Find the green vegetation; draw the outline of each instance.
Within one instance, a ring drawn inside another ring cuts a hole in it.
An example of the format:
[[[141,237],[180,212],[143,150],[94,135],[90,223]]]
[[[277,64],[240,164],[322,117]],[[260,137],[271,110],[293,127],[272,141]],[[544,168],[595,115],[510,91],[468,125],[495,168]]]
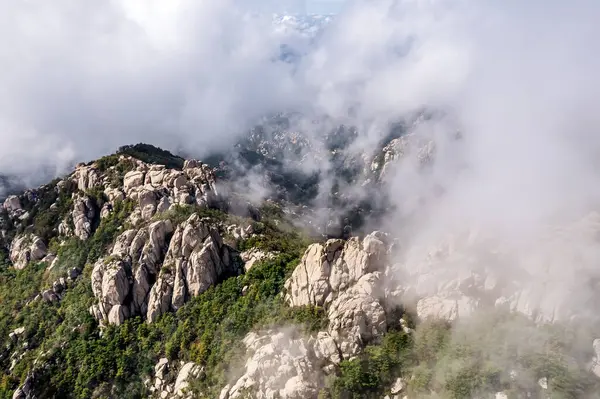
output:
[[[171,360],[191,360],[208,367],[206,377],[197,383],[196,388],[213,397],[225,383],[231,369],[244,360],[241,340],[251,329],[291,323],[304,324],[308,330],[317,330],[325,327],[323,310],[312,308],[288,309],[278,295],[287,276],[295,265],[294,257],[287,255],[254,267],[248,275],[230,278],[193,299],[176,314],[167,314],[153,324],[144,323],[138,318],[129,320],[120,327],[109,327],[99,337],[96,324],[86,311],[93,301],[88,277],[83,279],[63,299],[60,307],[54,306],[44,312],[42,308],[36,308],[22,316],[18,321],[38,319],[43,314],[47,317],[45,324],[27,325],[28,331],[40,331],[40,347],[37,353],[47,352],[47,367],[37,378],[46,389],[44,395],[54,397],[90,398],[93,394],[120,397],[143,397],[149,395],[142,383],[142,378],[150,373],[158,358],[166,356]],[[21,362],[23,369],[18,374],[23,379],[29,369],[27,363]],[[243,286],[249,287],[246,293],[242,295]],[[78,250],[73,246],[68,252]],[[13,391],[6,391],[5,398]],[[92,266],[88,264],[86,274]]]
[[[153,219],[156,220],[171,220],[173,225],[177,225],[187,220],[192,214],[198,214],[202,218],[208,218],[215,222],[224,222],[228,221],[233,222],[231,215],[230,215],[217,209],[213,209],[202,207],[195,205],[176,205],[164,212],[156,214]]]
[[[331,398],[365,398],[369,397],[380,398],[385,394],[385,389],[395,381],[410,364],[409,361],[412,354],[412,340],[411,336],[401,331],[390,331],[384,338],[381,344],[366,347],[364,354],[356,359],[351,361],[345,360],[340,364],[340,376],[333,381],[333,387],[331,391]]]
[[[108,184],[113,188],[121,187],[123,183],[123,179],[126,173],[136,168],[133,160],[127,159],[120,160],[121,155],[117,154],[111,154],[113,155],[106,156],[90,163],[95,165],[99,172],[108,173],[110,183]]]
[[[452,327],[447,323],[427,321],[419,325],[412,336],[398,330],[389,331],[380,345],[368,346],[362,355],[351,361],[342,361],[339,375],[323,393],[324,397],[335,398],[380,398],[387,393],[396,378],[401,377],[407,386],[405,391],[412,397],[434,397],[433,391],[445,398],[462,399],[481,397],[503,391],[511,397],[522,397],[527,392],[541,391],[538,381],[541,377],[548,379],[548,394],[553,398],[580,398],[597,391],[600,387],[598,380],[573,358],[572,333],[567,326],[539,327],[523,317],[500,313],[477,316],[471,323]]]
[[[87,311],[94,301],[90,283],[92,264],[104,254],[120,232],[127,228],[125,221],[134,206],[127,200],[116,203],[111,214],[101,220],[92,237],[86,242],[71,238],[61,243],[52,238],[50,246],[58,253],[58,262],[50,272],[45,264],[31,264],[20,272],[9,267],[5,254],[1,252],[0,297],[0,332],[4,338],[17,327],[25,327],[25,332],[17,344],[28,343],[29,350],[16,362],[12,372],[0,375],[0,398],[9,398],[16,387],[32,370],[36,370],[36,385],[43,397],[86,398],[93,397],[121,397],[126,398],[147,397],[149,393],[142,381],[159,358],[165,356],[172,360],[194,361],[206,367],[206,376],[193,387],[213,397],[244,359],[241,340],[250,330],[292,323],[303,325],[309,331],[317,331],[326,327],[323,309],[314,308],[291,309],[285,306],[280,295],[285,281],[297,264],[304,249],[295,232],[279,232],[268,240],[270,247],[287,250],[276,258],[255,266],[246,275],[228,278],[192,300],[175,314],[166,314],[155,323],[147,324],[139,318],[129,319],[121,327],[106,327],[101,337],[97,324]],[[59,303],[46,303],[41,300],[30,302],[35,296],[74,266],[83,271],[83,275],[67,292]],[[195,212],[218,222],[227,221],[231,216],[219,211],[189,207],[176,207],[162,216],[179,223]],[[263,233],[275,232],[276,226],[270,222],[279,214],[275,210],[265,218]],[[85,193],[96,201],[104,200],[101,191]],[[8,370],[12,359],[2,358],[2,370]],[[35,359],[46,364],[42,370],[33,367]]]
[[[22,227],[9,219],[6,211],[0,210],[0,227],[7,232],[0,251],[0,399],[11,398],[14,390],[30,373],[35,372],[38,397],[78,398],[145,398],[151,395],[143,381],[150,376],[158,359],[165,357],[172,361],[192,361],[204,367],[204,374],[190,386],[197,397],[218,398],[219,390],[240,373],[246,359],[242,339],[249,332],[295,324],[306,334],[326,330],[328,321],[323,309],[316,307],[289,308],[282,299],[284,283],[298,264],[310,241],[288,219],[281,208],[273,203],[263,204],[254,220],[196,206],[175,206],[151,220],[168,219],[176,225],[185,221],[193,214],[209,219],[225,233],[227,225],[251,226],[255,236],[234,243],[240,251],[256,248],[277,253],[276,257],[256,264],[246,275],[226,276],[217,284],[189,301],[176,312],[167,313],[150,325],[138,317],[130,319],[118,327],[110,326],[101,331],[88,310],[95,300],[89,278],[95,262],[105,255],[119,234],[131,227],[127,221],[135,206],[131,200],[117,201],[108,217],[93,221],[93,236],[86,241],[56,237],[60,221],[67,220],[77,188],[73,182],[54,182],[20,196],[26,215]],[[388,312],[388,331],[381,340],[370,344],[356,358],[343,360],[336,371],[328,377],[319,397],[331,399],[381,398],[389,394],[398,377],[405,382],[404,393],[412,397],[474,398],[504,391],[511,397],[524,397],[525,391],[540,396],[539,378],[548,378],[548,389],[542,393],[550,398],[581,398],[600,390],[600,385],[581,362],[591,359],[590,347],[592,333],[578,326],[537,326],[523,317],[501,313],[476,316],[468,323],[451,326],[447,323],[427,321],[417,324],[409,312],[399,308]],[[184,160],[166,151],[144,144],[120,148],[119,153],[94,162],[99,171],[108,173],[113,186],[121,185],[123,176],[135,166],[132,160],[119,160],[119,154],[126,154],[148,162],[181,168]],[[10,266],[7,244],[17,233],[30,232],[40,236],[59,257],[52,270],[42,262],[33,262],[21,271]],[[45,302],[39,295],[73,267],[82,272],[81,277],[71,283],[59,302]],[[98,209],[107,200],[101,188],[86,191]],[[415,331],[406,332],[400,317]],[[9,336],[16,328],[23,328],[21,334]]]
[[[29,227],[17,229],[15,233],[30,232],[38,236],[47,243],[55,234],[59,224],[72,207],[72,195],[77,189],[75,184],[71,181],[67,181],[59,188],[57,185],[58,179],[42,187],[29,196],[26,195],[21,197],[21,202],[23,209],[27,211],[27,217],[21,225]]]
[[[164,165],[168,168],[175,169],[183,169],[184,159],[171,153],[170,152],[148,144],[142,143],[138,143],[140,144],[123,146],[119,148],[117,154],[122,154],[131,156],[147,163]]]
[[[294,226],[287,221],[283,212],[276,204],[265,204],[260,209],[261,221],[252,223],[253,232],[256,234],[248,239],[241,242],[238,250],[243,251],[252,248],[257,248],[266,251],[271,251],[285,253],[297,253],[301,248],[305,248],[311,241],[305,236]]]

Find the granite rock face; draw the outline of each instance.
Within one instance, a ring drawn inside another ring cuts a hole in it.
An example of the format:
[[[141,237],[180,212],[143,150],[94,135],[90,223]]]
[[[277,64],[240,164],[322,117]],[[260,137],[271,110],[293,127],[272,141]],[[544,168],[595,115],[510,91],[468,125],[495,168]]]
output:
[[[92,273],[92,283],[98,303],[91,308],[90,312],[99,320],[113,324],[119,324],[130,316],[142,314],[150,323],[168,311],[176,310],[191,298],[203,292],[218,281],[220,277],[227,273],[238,273],[232,267],[230,249],[224,244],[217,230],[202,218],[194,214],[174,229],[170,220],[156,221],[143,228],[124,231],[116,240],[110,256],[97,262]]]
[[[46,256],[47,252],[46,246],[40,238],[31,234],[25,234],[15,238],[12,243],[10,251],[10,259],[16,269],[22,269],[26,267],[29,262],[42,260]]]

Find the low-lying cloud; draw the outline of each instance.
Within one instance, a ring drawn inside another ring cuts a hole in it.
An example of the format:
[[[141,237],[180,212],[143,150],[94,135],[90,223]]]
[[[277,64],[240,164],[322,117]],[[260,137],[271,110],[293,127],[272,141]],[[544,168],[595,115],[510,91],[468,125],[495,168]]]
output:
[[[277,55],[280,40],[272,29],[270,16],[252,16],[235,1],[210,2],[206,1],[195,2],[184,0],[169,2],[131,0],[103,2],[60,0],[51,4],[38,1],[3,2],[0,33],[7,44],[0,51],[0,82],[2,86],[0,120],[2,144],[0,167],[5,172],[25,172],[47,162],[60,167],[74,159],[90,159],[112,151],[120,145],[141,141],[172,148],[179,143],[202,154],[206,147],[227,147],[237,133],[261,116],[273,110],[295,105],[294,84],[288,64],[271,61]]]
[[[0,31],[7,44],[0,51],[0,139],[0,172],[30,174],[41,168],[57,172],[77,161],[91,159],[114,150],[117,146],[141,141],[200,155],[227,148],[263,115],[292,110],[308,116],[323,115],[359,127],[355,152],[373,154],[387,130],[376,128],[425,108],[443,111],[453,124],[435,119],[437,131],[461,129],[465,138],[460,160],[447,155],[447,162],[468,165],[468,173],[450,177],[442,161],[436,179],[443,181],[460,208],[461,218],[499,215],[490,208],[503,206],[501,222],[510,225],[525,218],[545,217],[565,207],[582,207],[597,200],[598,112],[600,78],[596,78],[600,60],[595,54],[600,6],[590,0],[516,2],[452,0],[442,1],[375,0],[351,2],[310,47],[307,39],[272,28],[271,15],[252,13],[270,8],[269,3],[231,0],[217,2],[181,0],[170,2],[132,0],[104,2],[61,0],[50,3],[38,1],[4,2]],[[295,65],[276,60],[282,42],[294,45],[308,53]],[[400,203],[414,187],[404,180],[392,187]],[[309,135],[322,136],[322,130],[310,130],[311,122],[302,124]],[[326,159],[311,165],[318,170],[331,167]],[[469,191],[469,204],[462,200]]]

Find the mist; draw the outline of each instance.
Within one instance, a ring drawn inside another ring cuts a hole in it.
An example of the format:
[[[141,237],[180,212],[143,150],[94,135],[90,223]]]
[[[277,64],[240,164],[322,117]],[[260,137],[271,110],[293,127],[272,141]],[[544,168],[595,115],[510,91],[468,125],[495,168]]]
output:
[[[134,0],[107,2],[61,0],[57,2],[3,2],[0,33],[8,45],[0,49],[0,105],[0,172],[36,178],[66,172],[75,161],[92,159],[115,150],[120,145],[143,141],[170,149],[182,148],[200,158],[214,150],[226,150],[263,116],[291,110],[305,116],[295,123],[313,141],[315,153],[324,154],[323,129],[311,128],[314,116],[326,116],[334,124],[343,123],[357,127],[358,137],[348,151],[357,156],[376,154],[382,139],[389,133],[384,126],[426,108],[446,116],[422,122],[414,132],[436,142],[436,161],[424,174],[409,161],[403,162],[389,175],[386,187],[396,209],[390,226],[382,226],[401,236],[408,229],[414,243],[438,242],[438,238],[476,228],[501,241],[535,241],[548,224],[572,223],[594,209],[599,199],[598,163],[600,117],[595,110],[600,94],[598,45],[600,6],[591,0],[565,1],[412,1],[379,0],[350,2],[310,47],[300,36],[273,29],[268,2],[209,1],[143,2]],[[295,65],[275,60],[282,42],[300,46],[307,52]],[[327,157],[312,157],[301,166],[308,171],[333,170]],[[433,194],[435,186],[445,189],[442,198]],[[331,185],[325,180],[320,188],[325,192]],[[361,188],[347,187],[350,192],[360,194]],[[458,128],[462,140],[452,138]]]
[[[226,153],[265,117],[282,113],[291,114],[289,131],[299,132],[307,144],[301,152],[283,151],[282,167],[322,176],[310,216],[316,225],[347,210],[344,206],[327,210],[338,164],[327,145],[328,134],[338,126],[352,127],[356,135],[343,150],[342,161],[367,170],[388,142],[392,124],[406,121],[409,146],[406,152],[387,165],[380,181],[371,175],[338,185],[339,197],[387,201],[385,218],[368,220],[365,231],[383,230],[398,242],[383,280],[388,298],[418,309],[421,298],[434,298],[456,313],[451,340],[459,346],[468,345],[504,372],[518,366],[511,353],[498,351],[505,345],[527,354],[546,351],[555,337],[539,327],[543,324],[568,322],[588,327],[570,335],[573,346],[564,350],[581,364],[591,360],[593,338],[599,338],[600,220],[600,99],[600,3],[593,0],[363,0],[347,1],[341,11],[314,39],[273,25],[272,13],[298,10],[302,3],[249,0],[193,1],[129,0],[98,2],[88,0],[22,1],[1,0],[0,34],[5,44],[0,50],[0,198],[14,181],[31,187],[71,170],[76,162],[88,161],[115,151],[121,145],[145,142],[201,159],[217,151]],[[273,195],[265,167],[243,168],[227,189],[246,194],[244,199],[256,206]],[[529,322],[502,316],[479,317],[483,308],[525,314]],[[443,358],[430,366],[440,381],[455,364]],[[280,59],[282,43],[302,54],[291,63]],[[431,162],[422,162],[421,146],[431,150]],[[287,345],[295,337],[286,331],[281,342]],[[537,378],[526,376],[527,384],[537,388]],[[419,118],[426,111],[431,117]]]

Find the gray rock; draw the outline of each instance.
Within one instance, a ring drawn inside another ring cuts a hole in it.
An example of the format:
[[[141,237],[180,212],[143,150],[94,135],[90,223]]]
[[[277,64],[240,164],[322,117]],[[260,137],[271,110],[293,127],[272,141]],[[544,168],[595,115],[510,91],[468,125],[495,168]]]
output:
[[[130,291],[130,284],[127,275],[126,269],[128,266],[124,260],[117,257],[113,258],[103,259],[97,261],[91,274],[92,284],[92,291],[99,302],[95,308],[91,310],[92,314],[100,321],[105,321],[109,322],[119,320],[121,316],[128,314],[125,311],[119,308],[113,312],[112,307],[118,307],[125,304],[125,301]],[[112,318],[108,318],[112,313]]]
[[[383,306],[380,302],[376,293],[377,278],[372,274],[366,274],[354,286],[341,294],[332,302],[327,311],[329,322],[328,332],[335,340],[344,358],[349,358],[359,353],[365,345],[383,336],[387,329],[386,315]]]
[[[192,362],[188,362],[182,366],[178,374],[174,387],[174,393],[179,396],[183,396],[185,392],[189,386],[189,380],[194,378],[198,378],[203,370],[199,366]]]
[[[105,321],[118,320],[120,324],[124,319],[136,314],[145,315],[148,311],[149,294],[167,248],[166,238],[172,231],[172,225],[169,219],[155,222],[144,228],[137,230],[133,229],[123,232],[116,240],[109,258],[97,262],[92,272],[92,290],[99,302],[97,306],[90,310],[96,319]],[[116,309],[112,308],[117,306],[122,306]]]
[[[57,280],[53,283],[52,288],[54,292],[58,294],[62,293],[65,289],[66,287],[66,283],[64,280],[64,278],[59,279],[61,280]]]
[[[230,270],[231,266],[228,249],[223,243],[217,231],[201,220],[198,215],[194,214],[185,222],[178,226],[173,235],[165,259],[163,268],[160,273],[161,289],[152,289],[150,294],[147,319],[151,322],[163,313],[171,309],[175,310],[182,306],[190,297],[198,295],[203,292],[216,282],[221,275]],[[167,297],[171,301],[168,305],[164,302]]]
[[[155,366],[155,377],[160,379],[164,381],[169,370],[168,358],[161,358]]]
[[[329,240],[324,244],[314,244],[310,246],[303,256],[301,263],[294,271],[291,277],[285,284],[286,292],[285,300],[292,306],[302,306],[307,305],[322,306],[331,301],[330,294],[335,294],[346,289],[367,273],[381,269],[384,265],[387,252],[387,246],[384,242],[386,236],[378,231],[369,235],[361,242],[355,237],[345,242],[341,240]]]
[[[17,236],[12,243],[10,253],[10,259],[16,269],[22,269],[31,261],[38,261],[42,259],[46,256],[47,252],[46,246],[40,238],[31,234],[24,234],[26,235]]]
[[[155,321],[163,314],[167,312],[171,309],[171,305],[173,294],[173,276],[169,273],[161,273],[161,274],[156,283],[151,287],[146,318],[149,323]]]
[[[156,211],[159,198],[158,194],[152,189],[142,188],[138,194],[138,204],[141,211],[141,216],[143,220],[148,220],[154,215]]]
[[[322,382],[322,373],[319,367],[320,363],[314,352],[312,345],[314,340],[296,337],[293,331],[289,330],[267,331],[261,334],[250,333],[244,339],[249,357],[245,365],[244,374],[226,390],[221,391],[221,397],[231,399],[242,398],[245,390],[249,390],[253,398],[264,399],[276,397],[292,399],[309,398],[316,398]]]
[[[125,174],[124,178],[123,187],[124,191],[128,194],[134,189],[144,184],[144,172],[139,170],[135,170],[129,172]]]
[[[116,305],[111,308],[108,317],[108,323],[119,326],[129,317],[129,311],[127,307],[122,305]]]
[[[274,259],[277,255],[277,253],[263,251],[256,248],[252,248],[252,249],[245,251],[240,254],[241,259],[245,262],[244,268],[247,273],[255,264],[263,261],[268,260]]]
[[[375,232],[366,237],[362,242],[355,237],[347,241],[339,240],[329,240],[323,244],[313,244],[306,251],[300,263],[286,282],[285,300],[292,306],[316,305],[325,307],[329,321],[328,332],[321,335],[322,342],[314,346],[317,354],[328,353],[320,357],[328,357],[330,362],[337,364],[343,359],[351,358],[360,352],[367,343],[377,340],[386,332],[387,326],[385,307],[382,301],[385,295],[381,287],[379,270],[385,269],[389,247],[386,234]]]
[[[74,281],[80,274],[80,270],[74,267],[68,270],[68,279],[72,281]]]
[[[12,399],[35,399],[34,392],[34,378],[32,373],[27,375],[27,376],[24,382],[13,394]]]
[[[431,296],[419,300],[417,304],[417,315],[422,319],[441,319],[451,322],[460,317],[469,317],[476,309],[479,303],[474,299],[469,297],[463,296],[457,299],[451,298],[446,298],[438,296]]]
[[[79,163],[73,175],[73,178],[77,184],[80,191],[84,191],[92,189],[96,187],[100,186],[101,182],[100,176],[98,172],[93,165],[91,166],[87,166]]]
[[[171,203],[171,202],[168,197],[165,197],[161,198],[156,208],[156,213],[161,213],[165,212],[170,209]]]
[[[7,197],[4,202],[2,207],[10,213],[14,213],[13,212],[23,209],[22,208],[19,197],[14,195],[10,195],[12,196]]]
[[[117,201],[122,201],[125,199],[125,195],[123,191],[119,188],[108,187],[106,188],[105,188],[104,192],[110,203],[114,205]]]
[[[405,386],[405,384],[402,378],[397,378],[393,385],[392,384],[391,390],[390,392],[394,395],[398,394],[404,390]]]
[[[96,214],[95,207],[91,199],[86,196],[81,197],[76,197],[74,200],[74,204],[72,214],[75,235],[82,240],[86,240],[92,235],[92,223]]]
[[[59,297],[53,290],[49,289],[47,290],[45,290],[42,294],[42,298],[44,301],[49,303],[58,302],[60,298]]]

